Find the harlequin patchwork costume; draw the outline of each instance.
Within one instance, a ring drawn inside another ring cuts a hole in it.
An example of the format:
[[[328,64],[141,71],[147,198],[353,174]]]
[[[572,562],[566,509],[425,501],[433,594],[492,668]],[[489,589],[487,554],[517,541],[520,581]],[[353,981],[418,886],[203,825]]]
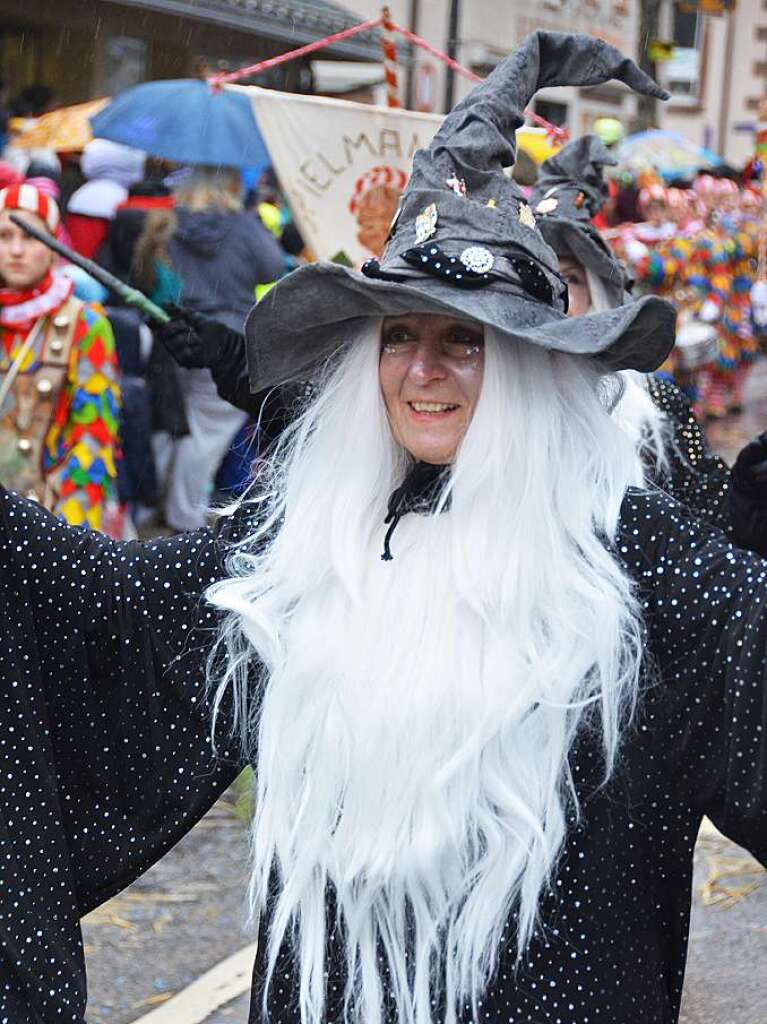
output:
[[[26,292],[5,288],[0,291],[0,476],[6,485],[38,501],[68,523],[101,529],[104,507],[115,495],[119,392],[117,360],[111,325],[100,309],[74,298],[72,281],[53,270]],[[26,211],[36,214],[55,233],[60,218],[55,202],[27,183],[0,191],[0,209]]]

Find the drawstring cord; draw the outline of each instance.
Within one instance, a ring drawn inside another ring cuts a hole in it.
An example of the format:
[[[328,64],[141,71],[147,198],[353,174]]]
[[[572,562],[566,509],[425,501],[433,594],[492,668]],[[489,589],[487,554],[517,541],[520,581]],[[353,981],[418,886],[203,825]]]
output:
[[[394,531],[404,515],[411,511],[424,511],[428,508],[418,508],[419,499],[428,506],[439,493],[439,484],[445,472],[445,466],[418,462],[412,468],[401,485],[393,491],[390,497],[384,522],[388,527],[385,537],[381,561],[392,561],[391,542]]]
[[[393,534],[403,514],[402,506],[408,489],[408,484],[412,475],[412,471],[401,484],[391,495],[388,503],[387,514],[384,520],[384,525],[389,524],[384,540],[384,547],[381,558],[384,562],[393,560],[390,545]]]
[[[385,524],[390,523],[384,539],[384,548],[381,557],[382,561],[390,561],[394,559],[390,548],[390,543],[395,529],[402,517],[400,513],[397,512],[392,515],[387,515],[384,521]]]

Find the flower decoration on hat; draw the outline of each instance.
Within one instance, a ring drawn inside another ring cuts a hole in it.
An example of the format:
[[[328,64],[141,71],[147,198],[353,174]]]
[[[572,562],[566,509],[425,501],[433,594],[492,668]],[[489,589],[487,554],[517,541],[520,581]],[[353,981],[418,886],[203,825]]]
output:
[[[486,248],[479,246],[470,246],[463,250],[459,258],[467,268],[477,274],[486,274],[493,268],[494,262],[494,258],[491,252]]]

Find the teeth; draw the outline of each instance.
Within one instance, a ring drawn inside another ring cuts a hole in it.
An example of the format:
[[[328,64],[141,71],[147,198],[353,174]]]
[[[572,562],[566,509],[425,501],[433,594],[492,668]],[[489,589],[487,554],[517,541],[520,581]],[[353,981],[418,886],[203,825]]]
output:
[[[458,406],[453,404],[434,402],[412,402],[410,403],[414,411],[426,413],[435,413],[453,410]]]

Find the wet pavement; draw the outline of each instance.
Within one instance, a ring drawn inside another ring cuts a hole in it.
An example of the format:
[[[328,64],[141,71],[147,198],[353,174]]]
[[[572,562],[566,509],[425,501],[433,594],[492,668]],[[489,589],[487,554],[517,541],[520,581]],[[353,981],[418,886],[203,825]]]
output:
[[[88,1024],[126,1024],[139,1019],[193,982],[197,977],[253,940],[244,930],[244,897],[247,875],[247,829],[234,813],[232,796],[227,794],[187,836],[162,860],[126,890],[84,919],[83,928],[89,983]],[[233,1020],[244,1024],[248,1012]]]
[[[745,388],[743,412],[738,416],[732,416],[706,426],[707,435],[712,446],[732,465],[740,449],[753,438],[767,429],[767,359],[757,363],[752,370]]]

